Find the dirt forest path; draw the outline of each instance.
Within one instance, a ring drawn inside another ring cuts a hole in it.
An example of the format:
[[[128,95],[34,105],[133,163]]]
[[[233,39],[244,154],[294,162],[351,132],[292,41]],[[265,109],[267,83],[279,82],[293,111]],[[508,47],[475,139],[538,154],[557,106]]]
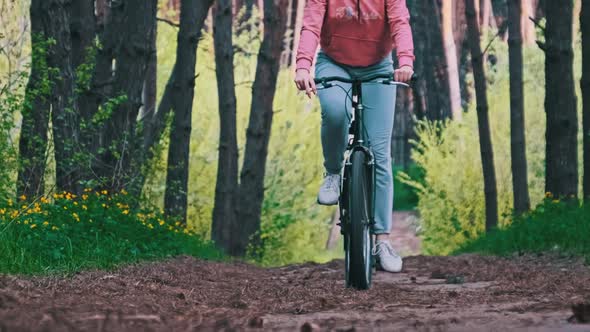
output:
[[[416,256],[407,258],[404,273],[396,274],[377,273],[372,290],[361,292],[343,288],[343,261],[336,261],[326,264],[308,264],[266,269],[242,263],[209,262],[186,257],[125,267],[115,271],[84,272],[69,278],[43,277],[28,278],[9,276],[0,277],[0,331],[140,331],[261,330],[311,331],[320,330],[358,331],[370,330],[437,331],[511,330],[556,331],[590,331],[590,325],[577,324],[572,319],[570,305],[590,296],[590,270],[580,262],[544,256],[525,256],[506,259],[467,255],[455,257],[432,257]]]
[[[404,272],[397,274],[376,273],[372,290],[360,292],[344,288],[342,260],[323,264],[306,264],[268,269],[242,263],[209,262],[187,257],[125,267],[114,271],[92,271],[80,273],[69,278],[0,276],[0,331],[194,331],[209,330],[362,331],[366,330],[435,331],[504,331],[508,330],[537,331],[590,331],[590,325],[579,324],[572,316],[571,304],[590,299],[590,269],[579,261],[551,256],[524,256],[507,259],[472,255],[454,257],[411,256],[406,258]],[[415,235],[415,224],[412,213],[399,212],[394,215],[393,239],[397,249],[405,255],[416,255],[420,249],[420,241]],[[590,308],[584,318],[590,319]]]

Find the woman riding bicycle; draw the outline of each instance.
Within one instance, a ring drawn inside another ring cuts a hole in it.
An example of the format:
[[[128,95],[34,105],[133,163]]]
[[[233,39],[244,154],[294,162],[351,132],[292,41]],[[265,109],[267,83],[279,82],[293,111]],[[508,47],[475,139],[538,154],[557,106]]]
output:
[[[413,74],[413,42],[406,0],[308,0],[305,9],[299,47],[296,60],[296,75],[295,82],[299,90],[305,91],[309,97],[318,93],[322,111],[321,137],[326,175],[318,195],[318,203],[325,205],[337,205],[340,193],[340,173],[343,165],[343,155],[347,145],[351,101],[348,97],[349,84],[340,84],[343,89],[328,89],[318,92],[310,72],[319,42],[321,47],[315,67],[315,77],[337,76],[360,79],[378,74],[389,74],[393,72],[393,63],[391,54],[395,44],[399,66],[395,71],[395,81],[409,82]],[[379,84],[364,84],[363,91],[364,119],[367,133],[376,161],[376,177],[375,224],[372,230],[376,236],[376,252],[380,266],[384,271],[399,272],[402,268],[402,259],[394,250],[389,240],[393,207],[393,181],[390,149],[395,107],[396,87]]]

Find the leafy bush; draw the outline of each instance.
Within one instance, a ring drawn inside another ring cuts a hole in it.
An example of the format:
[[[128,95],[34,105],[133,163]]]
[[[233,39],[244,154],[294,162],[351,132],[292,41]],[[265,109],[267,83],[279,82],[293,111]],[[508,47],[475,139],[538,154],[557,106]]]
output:
[[[120,264],[185,254],[206,258],[221,258],[222,256],[208,243],[197,237],[193,231],[172,220],[167,220],[162,213],[147,209],[133,209],[134,201],[125,191],[111,195],[107,192],[93,192],[88,189],[79,197],[69,193],[53,194],[51,198],[43,197],[31,202],[23,196],[16,203],[10,199],[0,203],[0,273],[26,273],[69,272],[92,268],[111,268]]]
[[[418,138],[412,156],[418,167],[422,169],[424,175],[423,179],[405,174],[400,174],[400,180],[418,191],[418,207],[422,220],[423,251],[427,254],[449,254],[467,241],[473,240],[483,233],[485,226],[485,205],[476,111],[474,103],[464,115],[463,122],[428,123],[423,121],[417,128]],[[513,199],[511,179],[509,81],[507,47],[504,43],[496,43],[490,51],[496,54],[497,63],[487,67],[489,112],[496,169],[500,226],[507,226],[512,220]],[[545,116],[544,111],[544,53],[537,48],[526,48],[525,52],[524,77],[526,136],[528,167],[528,180],[532,206],[538,204],[544,197]],[[575,73],[580,76],[580,57],[576,56]],[[576,55],[579,55],[579,44],[576,44]]]
[[[533,212],[516,218],[510,226],[487,234],[473,241],[469,241],[457,249],[455,253],[475,252],[485,254],[504,255],[528,253],[538,253],[554,251],[567,255],[572,255],[585,257],[587,262],[590,262],[590,222],[590,201],[582,206],[561,202],[548,196]]]

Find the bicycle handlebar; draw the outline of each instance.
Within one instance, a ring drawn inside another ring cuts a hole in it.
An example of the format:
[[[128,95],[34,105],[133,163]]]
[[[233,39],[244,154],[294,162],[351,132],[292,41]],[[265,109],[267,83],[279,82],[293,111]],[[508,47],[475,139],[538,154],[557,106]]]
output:
[[[329,87],[331,82],[337,81],[343,83],[351,83],[349,84],[358,83],[368,83],[373,81],[377,79],[386,79],[379,83],[385,84],[389,84],[402,85],[408,87],[410,86],[407,83],[397,82],[394,79],[394,73],[391,74],[380,74],[374,75],[364,79],[348,78],[336,76],[318,78],[314,79],[314,83],[324,85],[325,87]],[[411,79],[411,81],[415,81],[418,75],[414,74]]]

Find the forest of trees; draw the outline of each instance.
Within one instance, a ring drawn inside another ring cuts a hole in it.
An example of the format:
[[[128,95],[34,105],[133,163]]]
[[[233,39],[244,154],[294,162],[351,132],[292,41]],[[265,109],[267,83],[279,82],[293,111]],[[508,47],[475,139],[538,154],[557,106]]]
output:
[[[20,129],[17,178],[14,195],[32,198],[54,192],[66,192],[81,195],[86,188],[112,192],[125,191],[140,198],[162,142],[168,142],[164,211],[186,223],[190,162],[191,124],[198,111],[192,106],[211,101],[195,100],[197,51],[204,31],[213,35],[219,106],[220,131],[211,237],[220,248],[231,255],[244,255],[250,243],[256,243],[265,191],[265,170],[274,112],[273,103],[280,70],[292,70],[306,0],[76,0],[30,0],[31,62]],[[414,128],[417,120],[461,121],[470,103],[476,102],[486,205],[486,230],[498,226],[498,208],[494,159],[488,107],[486,68],[495,61],[495,54],[489,52],[490,45],[507,40],[509,47],[510,85],[510,138],[514,210],[518,215],[531,209],[528,187],[523,82],[523,47],[538,46],[545,53],[546,172],[544,189],[555,197],[573,201],[579,200],[578,134],[583,129],[583,195],[590,198],[590,0],[408,0],[416,52],[415,71],[419,77],[411,90],[399,90],[392,146],[395,163],[410,165],[410,141],[415,138]],[[238,132],[234,54],[239,51],[233,42],[234,30],[244,26],[261,29],[262,39],[259,50],[246,133]],[[175,65],[168,77],[156,77],[158,21],[171,25],[178,31]],[[581,29],[583,58],[582,96],[576,96],[573,60],[573,43]],[[583,98],[583,128],[578,127],[577,98]],[[157,80],[167,81],[161,99],[156,97]],[[239,24],[251,20],[254,12],[260,13],[260,20],[253,26]],[[240,151],[238,140],[244,134],[245,147]],[[51,135],[53,150],[47,144]],[[473,83],[466,78],[473,74]]]

